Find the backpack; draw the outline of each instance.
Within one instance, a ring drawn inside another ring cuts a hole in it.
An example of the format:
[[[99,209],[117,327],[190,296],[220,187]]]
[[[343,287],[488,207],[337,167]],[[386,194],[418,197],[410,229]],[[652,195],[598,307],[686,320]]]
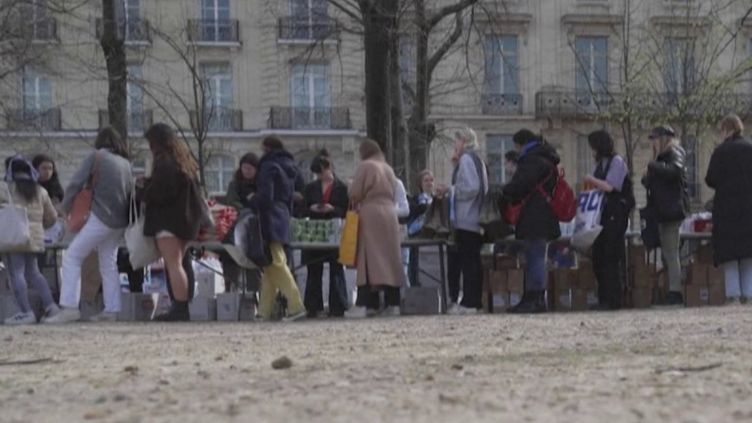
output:
[[[556,218],[561,222],[567,223],[571,221],[575,218],[577,211],[577,204],[576,197],[572,188],[566,181],[563,169],[558,171],[558,176],[552,193],[550,194],[545,190],[543,186],[547,180],[556,176],[558,167],[554,167],[546,181],[537,185],[538,191],[547,201],[551,207]]]

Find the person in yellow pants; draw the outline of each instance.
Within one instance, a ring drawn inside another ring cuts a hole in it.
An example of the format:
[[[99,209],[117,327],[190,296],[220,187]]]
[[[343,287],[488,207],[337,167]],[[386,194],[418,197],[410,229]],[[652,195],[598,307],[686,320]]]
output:
[[[264,319],[271,319],[275,304],[277,292],[281,292],[283,296],[287,299],[288,313],[288,319],[305,314],[306,311],[302,302],[298,287],[287,264],[287,259],[283,245],[278,242],[270,242],[270,248],[272,263],[263,268],[263,276],[261,286],[259,309],[260,316]]]

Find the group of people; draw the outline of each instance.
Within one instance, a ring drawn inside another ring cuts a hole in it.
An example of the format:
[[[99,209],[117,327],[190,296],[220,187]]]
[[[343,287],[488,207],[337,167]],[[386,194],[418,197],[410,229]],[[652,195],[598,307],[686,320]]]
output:
[[[316,179],[306,185],[293,156],[278,137],[269,136],[262,141],[263,155],[245,154],[223,200],[228,205],[258,213],[270,260],[260,273],[259,317],[271,320],[280,294],[286,299],[288,320],[320,316],[325,310],[322,292],[323,264],[329,264],[330,284],[328,314],[334,317],[394,316],[400,314],[401,290],[409,281],[417,282],[418,252],[400,248],[404,235],[418,236],[431,204],[438,199],[448,202],[453,244],[448,257],[450,314],[475,314],[483,307],[481,249],[484,242],[481,214],[489,192],[488,170],[479,153],[478,137],[472,129],[465,127],[454,131],[453,172],[450,185],[437,184],[431,170],[420,171],[415,194],[408,197],[404,184],[394,174],[377,142],[367,139],[360,144],[360,162],[349,185],[336,176],[330,154],[323,149],[309,165]],[[188,305],[194,290],[192,266],[185,253],[189,244],[210,221],[198,174],[198,166],[187,146],[168,125],[158,123],[145,132],[152,156],[150,177],[133,177],[126,143],[112,127],[101,130],[96,139],[94,151],[85,159],[63,192],[53,161],[42,154],[31,161],[18,155],[6,159],[6,180],[0,190],[0,202],[26,207],[31,239],[26,249],[3,254],[20,312],[6,320],[6,324],[37,323],[27,295],[27,282],[31,282],[42,298],[45,312],[40,321],[51,324],[79,321],[82,263],[93,251],[98,255],[105,309],[91,320],[114,321],[121,307],[117,255],[129,217],[130,202],[133,197],[143,204],[144,236],[153,238],[166,269],[172,308],[156,321],[189,321]],[[525,128],[513,135],[515,150],[505,153],[509,177],[498,199],[500,208],[517,207],[520,214],[513,231],[523,247],[525,266],[525,290],[520,302],[507,310],[512,313],[545,313],[547,245],[562,234],[550,200],[562,174],[558,152],[543,137]],[[712,155],[705,182],[716,192],[712,204],[715,259],[725,270],[727,297],[743,302],[752,292],[752,179],[746,165],[752,160],[752,144],[742,137],[743,125],[737,116],[729,116],[720,123],[722,142]],[[631,175],[623,157],[616,153],[613,137],[603,129],[587,135],[596,166],[583,182],[605,194],[601,218],[602,229],[593,247],[593,266],[598,282],[599,310],[619,309],[626,267],[624,238],[635,203]],[[670,304],[682,304],[679,228],[689,213],[688,179],[684,151],[672,127],[663,124],[650,133],[653,154],[641,180],[647,191],[647,206],[655,208],[664,263],[668,271]],[[343,218],[350,208],[359,212],[357,259],[357,301],[351,309],[343,268],[334,252],[306,252],[303,261],[309,263],[305,294],[303,298],[287,263],[286,245],[290,242],[290,223],[293,216],[321,219]],[[90,213],[64,253],[59,306],[53,300],[49,285],[39,270],[38,259],[44,251],[45,231],[60,225],[76,206],[78,196],[89,189],[91,196]],[[238,272],[227,260],[224,273]]]

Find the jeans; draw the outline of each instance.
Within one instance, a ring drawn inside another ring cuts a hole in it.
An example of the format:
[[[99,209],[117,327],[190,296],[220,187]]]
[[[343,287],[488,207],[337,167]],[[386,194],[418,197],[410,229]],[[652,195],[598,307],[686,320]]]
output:
[[[659,223],[659,229],[662,257],[664,265],[668,271],[669,291],[680,292],[682,291],[681,283],[680,242],[680,228],[682,221]]]
[[[60,306],[78,309],[81,295],[81,269],[83,261],[94,249],[98,254],[100,272],[102,276],[102,287],[105,307],[104,312],[117,313],[121,310],[119,276],[117,266],[117,251],[125,229],[114,229],[107,226],[91,213],[87,222],[71,243],[64,255],[61,272],[62,276],[62,283],[60,301]]]
[[[447,279],[450,301],[453,304],[457,304],[459,298],[461,274],[460,260],[460,256],[457,250],[456,246],[449,246],[447,249]]]
[[[525,288],[525,292],[542,292],[546,290],[547,284],[547,270],[546,266],[547,254],[547,241],[544,239],[533,239],[524,241],[525,247],[524,253],[526,259]]]
[[[272,263],[263,268],[263,275],[261,287],[259,306],[259,313],[262,318],[268,319],[272,317],[278,290],[284,296],[287,302],[288,311],[288,315],[295,315],[305,311],[301,298],[299,290],[293,276],[287,264],[287,256],[283,245],[278,242],[271,242],[269,246],[271,254]]]
[[[328,262],[329,266],[329,311],[330,315],[338,316],[343,314],[348,307],[348,302],[347,289],[344,268],[335,258]],[[324,310],[324,306],[322,290],[322,284],[324,263],[319,262],[307,266],[307,275],[304,301],[305,307],[308,312],[320,312]]]
[[[481,234],[474,232],[457,229],[456,232],[456,241],[460,265],[463,281],[463,295],[461,306],[468,308],[478,309],[482,308],[482,264],[481,260],[482,238]]]
[[[752,258],[742,260],[726,262],[722,264],[725,276],[726,298],[752,298]]]
[[[4,260],[7,266],[17,304],[22,312],[27,313],[32,311],[28,296],[27,282],[31,282],[42,298],[43,304],[46,309],[54,304],[49,285],[47,281],[40,271],[37,262],[38,253],[12,253],[4,256]]]

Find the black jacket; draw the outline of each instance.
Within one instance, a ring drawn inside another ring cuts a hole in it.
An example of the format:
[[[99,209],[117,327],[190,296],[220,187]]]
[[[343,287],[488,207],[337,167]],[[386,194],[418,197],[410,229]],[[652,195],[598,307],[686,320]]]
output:
[[[689,197],[687,189],[688,185],[687,173],[685,161],[685,151],[680,147],[676,146],[660,154],[655,160],[649,163],[647,174],[643,177],[642,182],[648,193],[648,204],[656,210],[656,214],[659,222],[673,222],[683,220],[689,213]]]
[[[712,238],[716,263],[752,258],[752,165],[752,143],[741,137],[732,137],[727,139],[715,149],[711,157],[706,178],[707,185],[715,190],[715,198],[713,204],[713,229]]]
[[[283,150],[269,152],[263,156],[259,163],[258,174],[256,178],[257,192],[250,200],[249,207],[257,212],[260,218],[264,237],[267,242],[279,242],[285,244],[289,243],[290,236],[289,227],[292,212],[294,192],[302,188],[302,177],[296,166],[293,156],[289,152]]]
[[[561,236],[559,223],[546,199],[537,189],[538,185],[543,183],[543,188],[550,194],[552,193],[557,181],[558,176],[557,165],[561,161],[555,149],[546,143],[539,143],[534,146],[526,146],[518,161],[517,169],[510,182],[503,187],[503,203],[512,204],[524,203],[516,229],[516,239],[540,239],[553,240]]]
[[[323,193],[322,184],[320,180],[309,183],[305,188],[303,194],[306,207],[306,216],[312,219],[323,220],[338,218],[344,218],[347,212],[349,203],[348,188],[341,180],[335,178],[333,183],[331,196],[328,204],[334,207],[333,211],[326,213],[313,212],[310,206],[322,203]]]
[[[202,201],[203,201],[197,182],[181,171],[173,160],[162,160],[155,164],[152,176],[147,180],[141,195],[141,199],[145,204],[144,236],[155,236],[161,231],[168,231],[183,240],[195,240],[198,235],[203,209]]]

